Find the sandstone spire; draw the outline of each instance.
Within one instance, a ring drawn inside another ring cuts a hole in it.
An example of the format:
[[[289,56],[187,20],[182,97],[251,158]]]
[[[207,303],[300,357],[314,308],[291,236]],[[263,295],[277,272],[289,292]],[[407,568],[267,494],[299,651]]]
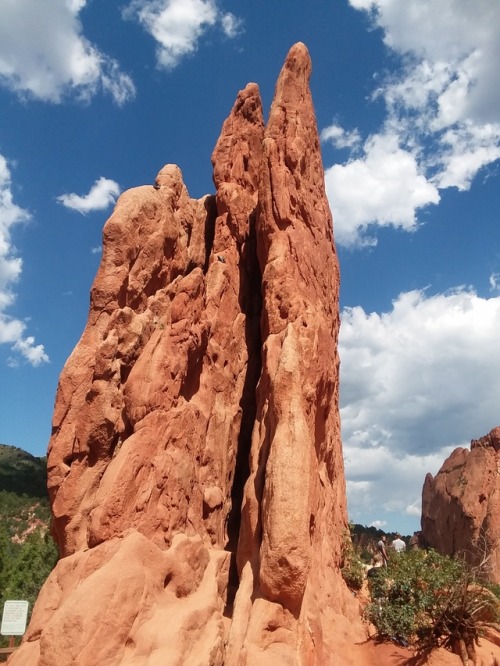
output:
[[[476,565],[487,556],[488,560],[485,570],[492,582],[500,585],[500,427],[496,427],[487,435],[477,440],[472,440],[470,450],[463,448],[456,448],[443,464],[436,476],[427,473],[422,494],[422,530],[425,541],[432,547],[444,554],[452,556],[464,555],[471,565]]]
[[[317,663],[328,663],[327,654],[321,655],[321,606],[330,604],[338,586],[341,536],[346,527],[345,493],[338,410],[338,359],[337,355],[339,270],[331,235],[331,218],[324,190],[324,180],[313,106],[309,90],[310,60],[303,43],[292,47],[278,80],[264,140],[264,156],[261,169],[257,231],[258,254],[262,272],[263,311],[262,316],[262,371],[257,391],[258,410],[252,439],[251,474],[246,486],[238,560],[241,582],[235,611],[245,608],[232,631],[233,659],[242,648],[251,663],[268,663],[262,659],[292,659],[299,653],[301,660],[316,652]],[[271,637],[277,625],[288,628],[281,642],[273,641]]]
[[[212,155],[216,195],[191,200],[177,166],[166,165],[154,184],[123,193],[104,229],[103,258],[92,289],[89,319],[81,339],[63,370],[58,389],[48,461],[54,532],[62,557],[40,594],[25,641],[9,663],[26,666],[165,665],[344,664],[346,636],[365,637],[355,621],[357,610],[340,577],[341,543],[347,524],[338,406],[338,271],[309,81],[311,63],[304,44],[292,47],[278,80],[269,119],[265,129],[258,87],[251,83],[239,94]]]

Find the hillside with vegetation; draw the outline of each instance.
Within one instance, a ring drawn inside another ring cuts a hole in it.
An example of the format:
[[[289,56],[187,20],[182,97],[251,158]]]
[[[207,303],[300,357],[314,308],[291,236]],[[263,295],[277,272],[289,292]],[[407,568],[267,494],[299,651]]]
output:
[[[30,497],[47,498],[46,477],[46,457],[36,457],[21,449],[16,447],[0,444],[0,491],[12,492],[18,495],[26,495]]]
[[[57,550],[50,533],[50,511],[46,487],[46,458],[37,458],[18,448],[1,444],[0,449],[0,608],[2,612],[5,600],[28,600],[30,613],[42,585],[57,561]],[[2,637],[1,646],[6,645],[9,639]]]

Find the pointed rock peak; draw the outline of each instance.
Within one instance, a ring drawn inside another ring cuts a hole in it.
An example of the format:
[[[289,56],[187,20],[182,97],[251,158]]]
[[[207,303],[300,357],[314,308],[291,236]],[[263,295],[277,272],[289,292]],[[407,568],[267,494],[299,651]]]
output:
[[[211,157],[214,169],[213,176],[214,184],[218,187],[223,183],[235,183],[253,192],[257,191],[259,176],[259,169],[264,126],[261,97],[258,86],[254,83],[249,83],[238,95],[230,115],[223,124],[222,131]]]
[[[308,85],[312,69],[309,54],[304,44],[298,43],[290,49],[278,79],[266,129],[263,149],[264,155],[261,172],[261,225],[270,231],[275,223],[280,228],[291,225],[297,228],[304,226],[314,229],[314,235],[328,237],[327,245],[333,247],[331,214],[324,186],[324,172],[321,157],[320,143],[312,96]],[[268,235],[263,235],[259,251],[263,261],[267,262],[266,256]]]
[[[233,108],[233,112],[241,115],[249,122],[260,124],[263,122],[262,115],[262,106],[259,88],[256,83],[249,83],[238,95]]]
[[[158,173],[155,180],[155,189],[166,188],[170,190],[175,200],[177,200],[183,192],[188,193],[184,184],[181,170],[177,165],[171,164],[166,164]]]
[[[292,71],[302,71],[310,75],[312,67],[309,52],[305,44],[301,42],[298,42],[292,46],[286,57],[283,69],[288,69]]]
[[[288,53],[277,81],[273,106],[299,102],[308,94],[309,86],[309,81],[312,69],[311,61],[308,50],[304,44],[300,42],[292,47]]]

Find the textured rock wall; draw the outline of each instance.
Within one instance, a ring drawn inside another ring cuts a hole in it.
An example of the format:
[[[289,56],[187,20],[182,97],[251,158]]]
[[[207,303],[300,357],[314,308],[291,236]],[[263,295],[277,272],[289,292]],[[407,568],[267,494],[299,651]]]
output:
[[[488,563],[490,580],[500,584],[500,426],[481,439],[472,441],[470,450],[459,448],[454,450],[434,478],[428,473],[424,483],[422,499],[422,532],[427,543],[443,554],[452,555],[463,552],[471,564],[478,564],[485,553],[491,555]]]
[[[309,89],[310,61],[306,48],[300,43],[291,48],[277,84],[269,119],[265,127],[258,88],[251,83],[239,94],[212,155],[216,195],[191,200],[176,165],[165,166],[154,184],[123,193],[104,229],[102,262],[93,285],[88,323],[59,380],[48,459],[54,532],[62,558],[41,592],[24,643],[12,658],[11,664],[50,666],[225,664],[352,664],[348,644],[365,637],[354,602],[339,574],[342,535],[347,525],[338,404],[338,270],[313,107]]]

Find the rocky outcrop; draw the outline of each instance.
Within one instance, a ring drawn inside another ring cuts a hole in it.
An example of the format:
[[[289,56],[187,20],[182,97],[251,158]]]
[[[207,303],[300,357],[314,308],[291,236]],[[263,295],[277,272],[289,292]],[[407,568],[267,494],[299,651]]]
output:
[[[310,61],[306,48],[300,43],[291,48],[278,81],[269,119],[265,127],[258,88],[252,83],[240,92],[212,155],[216,195],[191,200],[177,166],[166,165],[154,184],[123,193],[104,228],[102,262],[92,288],[89,319],[81,339],[64,368],[58,388],[48,460],[53,529],[62,557],[39,596],[28,632],[10,663],[36,666],[155,665],[352,664],[347,643],[365,638],[353,599],[340,577],[342,535],[348,526],[338,410],[338,270],[313,107],[309,89]]]
[[[422,529],[424,538],[428,544],[443,554],[452,555],[463,553],[471,564],[478,565],[486,556],[490,556],[486,567],[493,582],[500,583],[500,426],[484,437],[472,441],[470,450],[463,448],[455,449],[434,478],[428,473],[424,483],[422,499]]]

